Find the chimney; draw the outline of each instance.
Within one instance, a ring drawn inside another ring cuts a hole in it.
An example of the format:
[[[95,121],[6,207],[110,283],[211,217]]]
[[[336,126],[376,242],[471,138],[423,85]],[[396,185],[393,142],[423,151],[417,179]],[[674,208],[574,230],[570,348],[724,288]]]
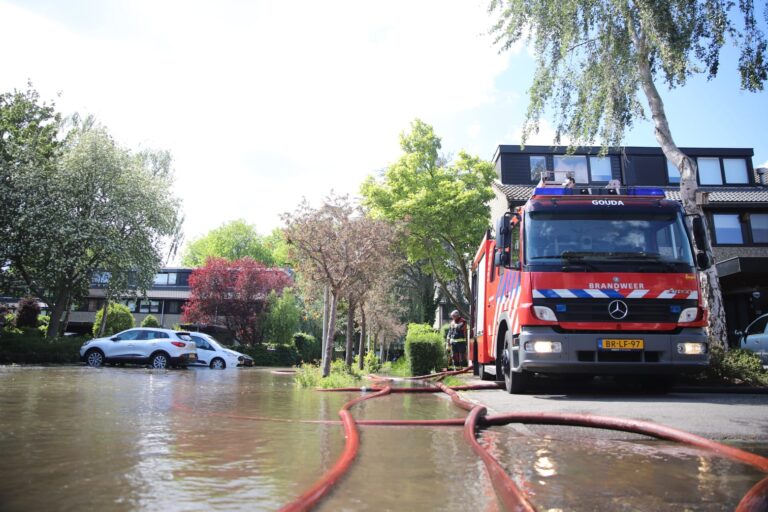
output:
[[[766,183],[766,176],[768,173],[768,168],[764,167],[760,167],[756,169],[756,171],[759,177],[759,181],[762,186],[764,186],[768,185],[768,183]]]

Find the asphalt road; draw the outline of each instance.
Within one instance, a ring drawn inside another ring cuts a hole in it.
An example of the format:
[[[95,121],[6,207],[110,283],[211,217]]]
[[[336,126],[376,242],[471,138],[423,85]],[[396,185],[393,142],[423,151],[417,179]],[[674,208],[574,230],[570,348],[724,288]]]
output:
[[[490,414],[512,412],[555,412],[587,414],[644,420],[670,426],[716,440],[741,441],[762,445],[768,442],[768,394],[675,392],[674,388],[669,394],[647,394],[640,391],[623,389],[611,382],[597,382],[580,386],[576,390],[568,382],[539,383],[531,392],[521,395],[511,395],[502,390],[473,391],[462,393],[465,398],[488,407]],[[546,427],[547,431],[567,436],[583,429],[566,427]],[[516,429],[523,433],[539,432],[543,427],[516,425]],[[624,436],[616,432],[614,436]]]

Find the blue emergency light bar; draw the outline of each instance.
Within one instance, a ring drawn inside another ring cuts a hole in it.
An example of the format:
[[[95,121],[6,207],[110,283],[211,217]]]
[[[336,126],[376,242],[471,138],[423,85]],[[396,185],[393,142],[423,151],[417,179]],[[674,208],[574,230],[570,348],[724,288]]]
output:
[[[596,187],[575,187],[571,188],[559,187],[535,187],[533,196],[570,196],[609,195],[628,196],[651,197],[656,197],[665,198],[664,190],[660,188],[644,187],[594,188]]]

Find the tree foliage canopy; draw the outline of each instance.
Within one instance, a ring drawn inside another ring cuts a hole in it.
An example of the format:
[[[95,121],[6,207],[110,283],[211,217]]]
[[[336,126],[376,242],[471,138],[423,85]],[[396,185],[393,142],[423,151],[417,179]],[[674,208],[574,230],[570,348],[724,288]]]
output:
[[[279,294],[293,282],[283,270],[268,267],[247,256],[234,261],[212,257],[207,260],[205,265],[193,271],[189,279],[191,294],[183,313],[183,321],[187,322],[224,325],[245,343],[252,344],[259,341],[260,325],[270,292],[274,291]]]
[[[738,65],[742,88],[751,91],[762,90],[768,77],[768,60],[764,31],[755,15],[754,3],[750,0],[737,3],[719,0],[666,0],[662,1],[590,0],[491,0],[489,9],[500,16],[492,30],[504,50],[519,42],[532,45],[537,59],[537,69],[529,93],[530,99],[524,130],[524,139],[538,128],[538,121],[549,105],[555,115],[556,143],[566,134],[574,145],[592,144],[596,139],[607,145],[619,145],[627,128],[631,127],[633,119],[646,116],[638,97],[642,79],[637,59],[648,61],[653,79],[664,81],[670,88],[682,86],[694,74],[705,73],[710,79],[718,73],[720,66],[720,50],[730,40],[737,46],[740,54]]]
[[[105,129],[90,119],[71,118],[69,125],[62,125],[52,108],[40,103],[36,91],[3,95],[0,101],[2,186],[0,260],[9,264],[2,269],[21,278],[32,293],[49,304],[52,311],[49,338],[57,335],[62,313],[71,299],[83,293],[95,271],[109,272],[111,288],[126,288],[130,279],[138,289],[147,288],[161,263],[164,250],[173,247],[180,236],[181,219],[178,202],[171,193],[172,178],[169,153],[148,151],[133,153],[117,144]]]
[[[264,237],[258,234],[255,226],[242,219],[238,219],[223,224],[219,227],[210,231],[205,235],[190,242],[186,247],[182,261],[184,265],[191,267],[198,267],[204,265],[207,258],[211,257],[224,258],[234,261],[245,257],[249,257],[266,265],[272,265],[276,263],[272,255],[272,251]]]
[[[432,127],[416,119],[411,125],[410,132],[401,134],[400,143],[403,153],[399,160],[387,169],[382,179],[370,177],[363,183],[362,190],[365,206],[369,207],[373,215],[387,219],[403,226],[401,241],[409,262],[422,265],[431,272],[446,294],[458,306],[469,301],[469,278],[468,265],[489,225],[490,212],[488,203],[493,196],[491,184],[496,174],[491,164],[461,151],[453,162],[447,163],[440,154],[441,140],[435,134]],[[458,280],[459,296],[455,296],[449,284]]]

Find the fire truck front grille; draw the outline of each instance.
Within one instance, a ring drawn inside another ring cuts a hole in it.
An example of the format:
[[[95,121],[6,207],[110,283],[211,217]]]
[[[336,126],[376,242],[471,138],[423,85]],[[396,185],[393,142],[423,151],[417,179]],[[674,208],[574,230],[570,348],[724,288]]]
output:
[[[676,323],[683,309],[697,306],[697,300],[641,299],[621,299],[626,306],[627,312],[626,317],[617,319],[610,316],[609,307],[615,299],[534,299],[534,305],[549,307],[556,314],[558,321],[563,322],[646,323]]]

